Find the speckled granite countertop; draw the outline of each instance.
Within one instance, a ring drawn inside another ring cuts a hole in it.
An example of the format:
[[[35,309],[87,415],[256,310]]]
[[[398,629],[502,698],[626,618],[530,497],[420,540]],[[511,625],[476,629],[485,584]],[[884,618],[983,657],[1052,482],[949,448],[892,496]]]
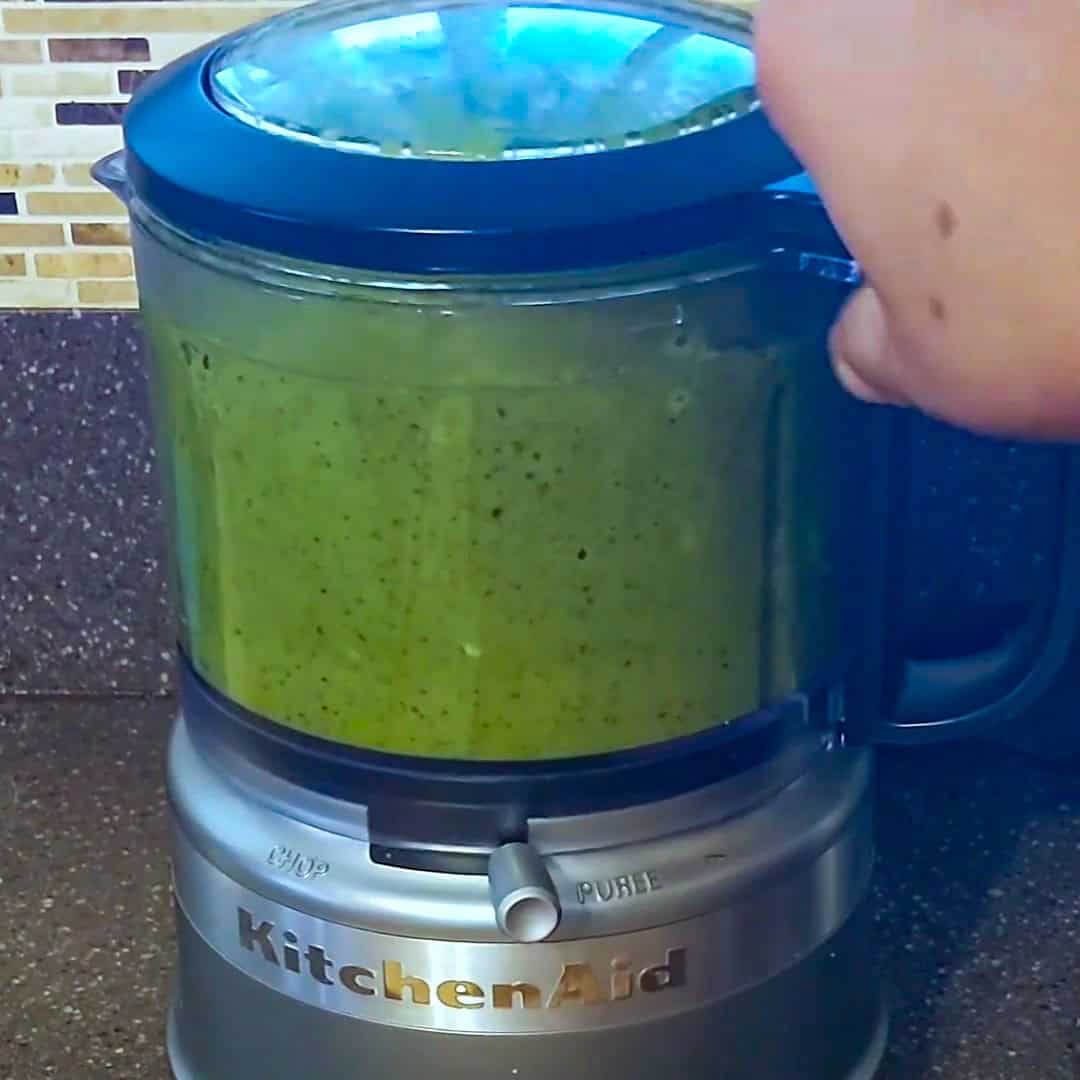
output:
[[[877,906],[882,956],[895,991],[893,1043],[881,1080],[1074,1080],[1080,1073],[1080,830],[1080,772],[1047,771],[1006,750],[970,747],[885,757],[880,772]],[[0,1077],[6,1080],[129,1078],[167,1080],[161,1046],[172,949],[161,772],[164,736],[172,709],[170,701],[11,703],[0,707],[0,927]]]
[[[130,316],[0,315],[0,928],[0,1080],[128,1078],[167,1080],[161,1047],[172,950],[161,776],[165,735],[172,708],[169,622],[162,583],[159,525],[146,422],[145,389],[134,322]],[[1080,765],[1067,757],[1052,768],[1004,748],[971,746],[885,755],[878,784],[880,857],[876,901],[883,959],[895,985],[894,1037],[882,1080],[1078,1080],[1080,1072],[1080,824]],[[966,438],[928,428],[919,433],[916,456],[933,459],[916,496],[917,518],[935,525],[914,542],[914,567],[938,567],[937,575],[909,583],[910,620],[938,619],[946,636],[1008,616],[1045,573],[1044,543],[1025,497],[1040,494],[1023,461],[1042,453],[999,450],[970,463]],[[1079,753],[1080,646],[1074,672],[1020,735],[1050,728],[1062,749]],[[957,626],[943,625],[942,611],[959,613]],[[974,501],[962,498],[973,484],[984,494]]]

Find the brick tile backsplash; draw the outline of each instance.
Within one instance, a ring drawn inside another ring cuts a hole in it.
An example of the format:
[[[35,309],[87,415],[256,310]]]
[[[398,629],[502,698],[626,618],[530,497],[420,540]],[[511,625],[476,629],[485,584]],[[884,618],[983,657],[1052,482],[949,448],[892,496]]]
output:
[[[15,163],[6,163],[0,162],[0,189],[48,185],[53,183],[56,175],[56,167],[49,165],[22,165]]]
[[[134,93],[149,76],[153,74],[152,70],[119,70],[118,75],[118,88],[120,93],[129,95]]]
[[[119,201],[96,185],[89,174],[92,162],[122,146],[121,117],[131,94],[160,67],[224,33],[307,1],[301,0],[0,0],[0,308],[129,308],[137,306],[126,211]]]
[[[28,100],[21,100],[13,98],[4,102],[4,106],[0,110],[0,127],[9,130],[22,130],[40,127],[49,124],[51,108],[46,104]]]
[[[118,280],[108,281],[100,280],[78,281],[77,295],[80,303],[87,305],[120,308],[132,306],[137,302],[137,291],[134,281]]]
[[[23,276],[26,272],[26,256],[22,254],[8,254],[0,253],[0,276]]]
[[[124,216],[126,212],[122,204],[110,193],[101,190],[82,192],[54,191],[32,191],[25,196],[25,205],[30,215],[59,215],[70,217]]]
[[[150,56],[149,40],[141,37],[125,38],[80,38],[53,38],[48,41],[49,60],[62,63],[83,63],[130,60],[148,60]]]
[[[5,17],[5,29],[14,34],[83,34],[106,33],[124,35],[143,35],[155,32],[193,32],[216,36],[236,29],[258,18],[274,13],[279,8],[256,5],[221,5],[213,3],[170,3],[158,0],[153,3],[122,4],[117,2],[71,5],[43,5],[24,3],[10,6]]]
[[[96,126],[109,125],[114,126],[121,123],[126,104],[122,102],[60,102],[55,107],[56,122],[61,125],[89,125]]]
[[[65,95],[107,95],[113,91],[111,73],[107,71],[88,71],[80,69],[38,70],[13,71],[9,79],[9,93],[15,96],[24,96],[50,98]]]
[[[78,307],[76,283],[66,279],[43,279],[35,277],[6,278],[0,276],[0,311],[7,309],[66,309]]]
[[[0,64],[33,64],[41,62],[44,57],[43,45],[41,41],[29,39],[24,40],[0,38]]]
[[[124,252],[94,252],[88,253],[39,254],[35,258],[36,268],[39,276],[44,278],[99,279],[129,278],[133,271],[131,254]]]
[[[72,239],[76,246],[125,246],[130,244],[130,227],[125,224],[109,224],[72,223],[71,227]]]
[[[52,162],[70,160],[83,162],[96,160],[96,158],[119,148],[122,143],[120,128],[80,127],[68,127],[50,126],[33,130],[14,132],[13,154],[4,156],[13,160]]]
[[[0,222],[0,249],[9,248],[60,247],[66,245],[67,241],[63,224],[32,224],[15,221],[13,222]]]
[[[62,165],[62,170],[64,182],[71,187],[82,188],[93,186],[93,182],[90,171],[92,163],[71,163]]]

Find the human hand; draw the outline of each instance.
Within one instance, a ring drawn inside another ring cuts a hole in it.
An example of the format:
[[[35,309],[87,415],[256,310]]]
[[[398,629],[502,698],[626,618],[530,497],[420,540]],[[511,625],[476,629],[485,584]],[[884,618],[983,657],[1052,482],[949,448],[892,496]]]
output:
[[[1037,438],[1080,438],[1080,30],[1080,7],[1068,0],[761,0],[755,20],[761,94],[773,122],[809,170],[840,231],[870,282],[853,296],[833,331],[831,347],[838,378],[856,395],[870,401],[909,405],[973,430]]]

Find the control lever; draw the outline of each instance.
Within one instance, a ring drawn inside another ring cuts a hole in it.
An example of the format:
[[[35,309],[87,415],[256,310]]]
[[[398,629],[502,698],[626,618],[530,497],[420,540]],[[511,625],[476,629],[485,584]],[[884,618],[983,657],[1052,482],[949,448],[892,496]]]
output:
[[[561,905],[553,882],[539,854],[529,844],[516,842],[502,845],[491,853],[488,868],[489,888],[498,926],[512,940],[523,943],[535,943],[547,939],[558,927],[561,917]]]

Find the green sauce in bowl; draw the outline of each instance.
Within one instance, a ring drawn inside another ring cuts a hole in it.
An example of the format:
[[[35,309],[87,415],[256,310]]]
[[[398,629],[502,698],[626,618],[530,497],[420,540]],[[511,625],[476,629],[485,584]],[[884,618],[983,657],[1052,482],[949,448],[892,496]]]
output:
[[[830,653],[828,495],[819,485],[828,455],[813,448],[836,392],[816,342],[711,344],[710,310],[725,312],[738,285],[727,282],[698,289],[685,327],[671,326],[672,300],[650,296],[558,306],[489,305],[448,315],[404,305],[346,304],[327,320],[299,305],[273,329],[252,327],[250,350],[176,324],[145,302],[153,348],[160,443],[171,509],[184,640],[197,669],[228,698],[282,724],[350,745],[414,755],[491,760],[530,760],[609,752],[701,731],[796,689],[798,679]]]

